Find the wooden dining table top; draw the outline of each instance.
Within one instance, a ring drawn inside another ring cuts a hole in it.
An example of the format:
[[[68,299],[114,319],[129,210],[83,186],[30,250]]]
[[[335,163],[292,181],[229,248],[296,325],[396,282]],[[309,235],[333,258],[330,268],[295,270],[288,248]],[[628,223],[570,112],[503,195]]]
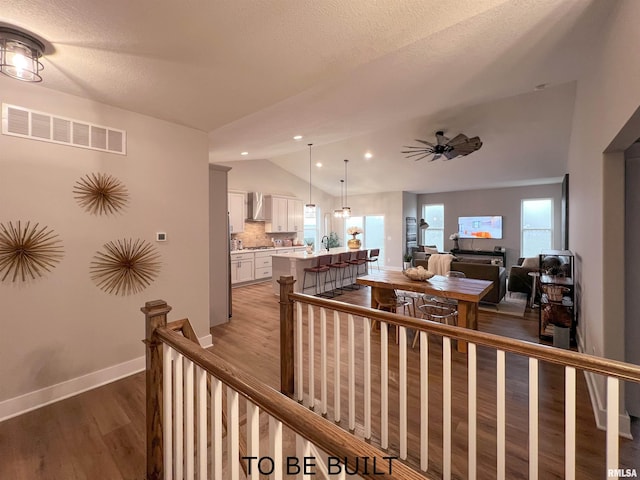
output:
[[[493,282],[486,280],[452,277],[436,275],[425,281],[412,280],[405,276],[402,272],[396,271],[382,271],[371,272],[364,276],[357,277],[356,283],[373,287],[390,289],[394,289],[424,293],[440,297],[455,299],[459,301],[465,301],[477,303],[493,288]]]

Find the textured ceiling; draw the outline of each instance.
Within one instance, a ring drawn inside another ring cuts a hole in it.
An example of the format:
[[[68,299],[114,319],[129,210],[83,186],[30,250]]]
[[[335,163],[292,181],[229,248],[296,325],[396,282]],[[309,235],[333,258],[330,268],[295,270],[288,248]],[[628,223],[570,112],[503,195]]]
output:
[[[48,43],[43,86],[211,132],[211,162],[239,161],[241,151],[249,151],[249,159],[268,159],[304,179],[308,177],[308,141],[326,165],[315,177],[318,187],[338,195],[344,157],[352,160],[349,187],[353,193],[395,190],[428,191],[549,181],[565,172],[575,85],[588,59],[588,52],[598,44],[608,14],[616,3],[581,0],[438,0],[369,1],[357,0],[215,0],[154,1],[1,0],[0,24],[10,24],[30,31]],[[480,136],[485,146],[475,154],[447,162],[411,162],[398,152],[415,138],[431,139],[437,129]],[[549,83],[549,89],[534,93],[534,85]],[[366,149],[375,155],[366,163],[362,156]],[[301,143],[291,140],[294,134],[305,135]]]

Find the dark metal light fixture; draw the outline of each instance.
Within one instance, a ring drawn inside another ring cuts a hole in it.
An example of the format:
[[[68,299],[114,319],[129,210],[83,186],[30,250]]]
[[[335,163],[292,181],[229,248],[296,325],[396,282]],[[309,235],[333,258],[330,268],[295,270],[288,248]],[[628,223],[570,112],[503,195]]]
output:
[[[312,167],[311,152],[311,148],[313,144],[309,143],[308,145],[309,149],[309,203],[306,204],[304,210],[305,216],[309,216],[311,217],[315,216],[316,210],[316,205],[312,201]]]
[[[39,60],[42,56],[44,52],[44,44],[30,35],[12,28],[0,26],[0,73],[19,80],[29,82],[41,82],[42,78],[39,73],[43,68],[42,64]]]

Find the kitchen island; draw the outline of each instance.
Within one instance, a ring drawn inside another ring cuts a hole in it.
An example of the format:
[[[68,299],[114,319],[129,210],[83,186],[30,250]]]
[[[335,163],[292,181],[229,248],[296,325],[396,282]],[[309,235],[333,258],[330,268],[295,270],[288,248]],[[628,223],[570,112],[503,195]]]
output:
[[[336,247],[328,250],[324,249],[313,253],[299,252],[281,254],[277,252],[272,255],[272,284],[275,295],[280,295],[280,286],[277,282],[281,276],[293,276],[296,281],[294,284],[294,292],[298,293],[302,293],[302,288],[304,276],[304,268],[310,267],[314,264],[314,260],[318,257],[330,254],[336,256],[344,252],[358,252],[347,247]],[[324,276],[322,274],[320,284],[320,293],[326,291],[324,287]],[[329,273],[333,279],[336,273],[332,268]],[[315,293],[315,289],[307,289],[306,293]],[[311,286],[314,280],[308,281]],[[352,281],[355,282],[355,275]],[[338,287],[342,285],[338,282]],[[369,265],[365,264],[365,267]]]

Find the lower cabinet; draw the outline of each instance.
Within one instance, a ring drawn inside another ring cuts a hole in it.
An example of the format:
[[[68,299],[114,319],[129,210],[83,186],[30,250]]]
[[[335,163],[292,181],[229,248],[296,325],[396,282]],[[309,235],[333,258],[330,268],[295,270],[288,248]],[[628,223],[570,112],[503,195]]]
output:
[[[233,284],[245,282],[254,280],[254,257],[253,253],[247,253],[245,254],[237,254],[231,256],[231,283]]]
[[[272,277],[272,264],[271,253],[255,253],[254,274],[254,279],[256,280],[268,278]]]

